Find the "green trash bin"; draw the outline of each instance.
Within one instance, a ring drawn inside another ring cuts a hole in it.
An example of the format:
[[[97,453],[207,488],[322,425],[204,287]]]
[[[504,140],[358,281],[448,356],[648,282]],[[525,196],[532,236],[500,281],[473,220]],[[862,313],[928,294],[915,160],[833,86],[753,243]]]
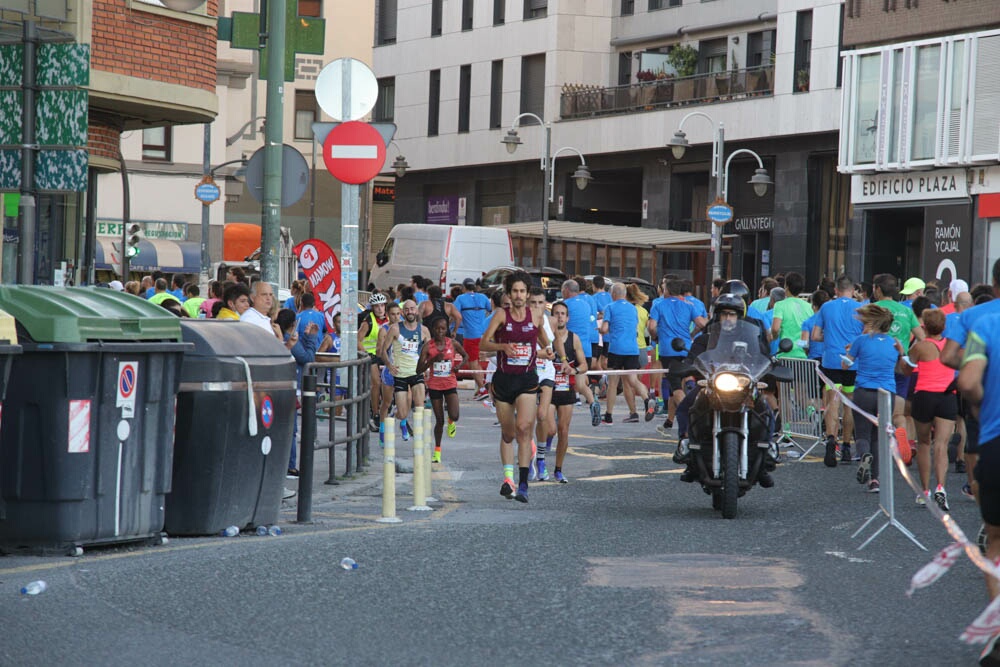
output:
[[[184,349],[179,320],[165,309],[134,296],[103,288],[64,288],[29,286],[0,286],[0,307],[14,316],[22,352],[11,364],[9,396],[0,425],[0,552],[81,553],[84,546],[136,541],[160,542],[164,518],[165,495],[170,492],[176,396]]]

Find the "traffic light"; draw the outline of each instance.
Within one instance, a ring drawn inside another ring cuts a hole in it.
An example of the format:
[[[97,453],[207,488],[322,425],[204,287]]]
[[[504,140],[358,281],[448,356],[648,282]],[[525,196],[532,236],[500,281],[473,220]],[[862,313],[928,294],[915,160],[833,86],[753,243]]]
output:
[[[136,223],[130,223],[126,229],[126,249],[125,254],[127,258],[132,258],[138,255],[140,251],[138,245],[142,238],[142,229],[140,224]]]

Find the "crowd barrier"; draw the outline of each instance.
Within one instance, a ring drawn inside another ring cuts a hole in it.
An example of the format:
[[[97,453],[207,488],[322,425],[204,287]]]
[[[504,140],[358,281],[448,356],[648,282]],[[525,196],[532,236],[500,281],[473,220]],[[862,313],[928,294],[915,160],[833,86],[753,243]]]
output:
[[[800,450],[799,461],[803,460],[816,447],[822,443],[824,434],[822,385],[817,374],[819,365],[817,361],[806,359],[782,358],[778,360],[779,366],[792,369],[794,381],[778,383],[779,395],[779,414],[782,426],[781,441]],[[807,448],[798,440],[812,441]]]

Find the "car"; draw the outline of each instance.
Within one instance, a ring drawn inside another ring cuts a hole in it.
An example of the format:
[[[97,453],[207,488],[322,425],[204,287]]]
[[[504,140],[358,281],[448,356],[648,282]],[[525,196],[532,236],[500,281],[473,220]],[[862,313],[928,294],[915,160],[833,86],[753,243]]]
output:
[[[550,267],[520,267],[507,265],[494,268],[484,274],[480,281],[481,289],[491,289],[497,287],[502,287],[504,278],[515,271],[522,270],[531,275],[532,286],[541,287],[545,292],[547,302],[551,303],[561,298],[561,285],[567,278],[566,274],[556,268]]]
[[[653,300],[659,296],[656,286],[644,279],[637,277],[616,277],[604,276],[606,283],[605,289],[610,290],[611,283],[618,282],[624,283],[627,287],[630,284],[636,284],[642,292],[646,294],[648,298],[644,305],[647,311],[651,308]],[[589,281],[593,280],[596,275],[587,275],[583,277]]]

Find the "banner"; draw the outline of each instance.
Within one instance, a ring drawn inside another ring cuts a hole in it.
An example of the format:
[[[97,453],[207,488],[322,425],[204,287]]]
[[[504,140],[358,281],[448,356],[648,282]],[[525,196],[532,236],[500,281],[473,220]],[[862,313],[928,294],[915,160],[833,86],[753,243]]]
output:
[[[338,259],[332,250],[324,241],[317,239],[310,239],[300,243],[293,248],[293,252],[298,259],[316,299],[316,305],[323,313],[329,331],[334,331],[334,316],[341,312],[341,268]]]

